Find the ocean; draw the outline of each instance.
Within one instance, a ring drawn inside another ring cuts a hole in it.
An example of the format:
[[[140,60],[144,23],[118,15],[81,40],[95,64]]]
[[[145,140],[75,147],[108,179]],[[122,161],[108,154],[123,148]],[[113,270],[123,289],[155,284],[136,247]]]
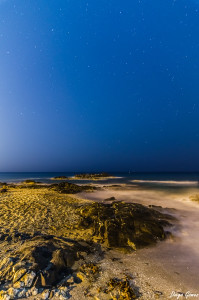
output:
[[[147,172],[143,173],[132,172],[132,173],[111,172],[110,174],[116,177],[115,178],[97,181],[95,181],[96,183],[109,184],[119,184],[123,183],[131,185],[135,185],[134,184],[147,187],[160,188],[167,187],[186,188],[190,187],[199,188],[199,172],[189,173],[151,173]],[[25,180],[29,179],[37,181],[44,183],[52,183],[51,177],[64,176],[71,177],[78,173],[76,172],[25,172],[0,172],[0,182],[14,183],[18,183]],[[82,183],[94,182],[87,180],[81,180]],[[81,182],[76,180],[71,181],[76,183]]]

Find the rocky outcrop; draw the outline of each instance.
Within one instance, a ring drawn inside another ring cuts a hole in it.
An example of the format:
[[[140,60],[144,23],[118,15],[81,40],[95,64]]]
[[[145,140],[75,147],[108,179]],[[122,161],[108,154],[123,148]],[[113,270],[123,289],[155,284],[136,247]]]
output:
[[[58,176],[56,177],[52,177],[51,180],[66,180],[69,178],[65,176]]]
[[[85,191],[90,191],[94,190],[94,187],[83,185],[82,186],[66,182],[62,182],[58,184],[54,184],[50,185],[49,189],[56,191],[60,193],[71,194],[73,194]]]
[[[110,247],[133,250],[156,243],[159,240],[164,240],[166,237],[166,233],[164,230],[164,226],[170,225],[167,220],[167,216],[152,209],[139,204],[131,204],[120,202],[116,202],[109,204],[95,203],[82,206],[79,211],[81,218],[79,225],[80,228],[84,229],[88,228],[92,229],[93,240],[104,244],[105,246]]]
[[[39,183],[33,180],[29,180],[29,179],[22,182],[25,184],[34,184]]]
[[[86,185],[79,185],[67,182],[63,182],[51,184],[52,185],[43,184],[39,182],[36,182],[32,180],[27,180],[22,183],[18,184],[9,184],[3,185],[1,189],[0,188],[0,193],[2,193],[6,192],[10,189],[12,188],[17,189],[47,189],[57,191],[58,193],[67,194],[72,194],[79,193],[85,191],[92,191],[96,189],[94,186]]]
[[[104,172],[102,173],[88,173],[76,174],[74,177],[74,179],[83,180],[95,180],[104,179],[108,178],[107,179],[111,177],[111,178],[114,177],[109,174]]]
[[[4,256],[4,257],[0,262],[0,280],[1,286],[0,299],[10,299],[26,297],[40,293],[46,294],[46,298],[47,300],[51,292],[61,294],[66,296],[67,292],[67,286],[70,284],[66,282],[72,275],[74,271],[72,268],[74,264],[83,255],[80,253],[90,253],[92,247],[89,244],[77,242],[73,240],[43,235],[37,235],[33,237],[26,237],[21,246]]]

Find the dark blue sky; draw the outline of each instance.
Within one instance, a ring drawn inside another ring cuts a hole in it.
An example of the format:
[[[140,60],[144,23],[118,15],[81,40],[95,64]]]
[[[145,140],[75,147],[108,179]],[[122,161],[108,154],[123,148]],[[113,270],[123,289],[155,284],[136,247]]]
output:
[[[51,0],[45,1],[37,0],[1,1],[0,7],[0,171],[95,171],[99,170],[116,171],[199,171],[199,2],[190,0],[132,0],[121,1],[113,0]]]

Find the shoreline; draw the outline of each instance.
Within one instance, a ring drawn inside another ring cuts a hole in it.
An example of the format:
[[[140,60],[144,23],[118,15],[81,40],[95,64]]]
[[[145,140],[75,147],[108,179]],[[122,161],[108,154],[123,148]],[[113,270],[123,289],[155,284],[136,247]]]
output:
[[[199,279],[198,271],[199,269],[199,253],[197,240],[199,227],[199,205],[190,200],[189,198],[192,194],[188,192],[182,195],[170,194],[160,191],[133,189],[129,191],[124,188],[121,190],[113,190],[107,189],[103,191],[96,191],[94,197],[91,198],[95,201],[103,201],[103,199],[117,195],[117,200],[121,200],[128,203],[132,201],[146,205],[156,205],[155,209],[159,210],[158,207],[162,206],[161,211],[172,215],[176,217],[178,222],[172,230],[173,234],[173,239],[160,242],[154,247],[147,248],[138,250],[137,253],[129,254],[129,259],[125,258],[124,260],[127,260],[127,266],[132,263],[137,270],[141,270],[141,277],[146,278],[150,285],[157,289],[160,285],[165,298],[168,299],[172,291],[180,291],[185,294],[189,291],[199,295],[198,278]],[[81,192],[80,196],[90,200],[91,195],[87,195]],[[150,266],[149,269],[141,262],[145,260],[148,261]],[[158,273],[152,277],[149,275],[152,273]],[[145,285],[143,282],[140,286]]]
[[[48,191],[45,187],[41,189],[29,189],[29,188],[10,191],[6,194],[1,196],[1,206],[6,203],[6,213],[1,212],[1,232],[4,226],[7,231],[9,223],[11,231],[18,221],[17,227],[27,233],[33,232],[35,226],[41,229],[41,232],[48,234],[54,234],[58,230],[60,236],[64,236],[65,229],[61,229],[64,209],[67,200],[68,206],[67,218],[75,218],[70,209],[75,205],[79,205],[95,201],[103,203],[111,203],[115,200],[104,200],[114,196],[119,201],[140,203],[148,206],[152,205],[154,209],[176,217],[178,220],[174,225],[172,231],[173,235],[164,241],[159,242],[153,246],[143,248],[131,253],[124,254],[120,251],[108,249],[102,246],[103,257],[96,252],[91,255],[91,260],[97,262],[101,269],[99,277],[90,286],[86,281],[78,284],[70,291],[71,299],[79,299],[81,293],[81,299],[89,299],[83,296],[85,289],[89,289],[91,294],[95,295],[95,299],[97,299],[97,289],[101,286],[105,285],[113,275],[122,279],[126,276],[131,276],[133,285],[138,288],[140,297],[138,298],[143,300],[154,299],[169,299],[172,292],[180,292],[185,294],[189,291],[193,293],[197,294],[199,289],[198,286],[199,252],[196,244],[194,247],[193,240],[197,240],[197,235],[199,224],[197,221],[199,214],[199,205],[189,199],[190,191],[182,194],[170,193],[165,191],[149,190],[133,186],[123,185],[119,186],[99,184],[100,190],[96,190],[91,192],[82,192],[74,195],[60,194],[54,191]],[[9,199],[13,199],[17,206],[11,217],[12,207]],[[74,232],[70,233],[69,237],[82,238]],[[101,292],[98,299],[107,299]],[[32,212],[24,213],[30,205]],[[5,242],[0,246],[4,245],[9,248],[9,243]],[[55,224],[59,224],[59,228],[53,228]],[[0,248],[1,255],[4,249]],[[193,226],[197,227],[193,231]],[[175,295],[171,299],[176,299]],[[48,230],[52,227],[52,231]],[[21,211],[22,207],[24,212]]]

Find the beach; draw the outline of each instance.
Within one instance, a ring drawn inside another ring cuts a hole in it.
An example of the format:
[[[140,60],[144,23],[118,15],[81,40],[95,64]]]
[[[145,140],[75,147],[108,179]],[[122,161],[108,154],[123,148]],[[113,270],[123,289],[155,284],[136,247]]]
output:
[[[106,293],[107,283],[115,278],[121,282],[132,286],[134,293],[132,299],[171,299],[192,297],[199,298],[198,280],[199,258],[198,236],[199,222],[199,204],[189,198],[198,193],[197,186],[192,185],[188,188],[176,188],[176,183],[169,188],[141,186],[135,182],[124,183],[118,184],[105,183],[101,182],[88,183],[91,190],[87,190],[74,194],[65,194],[49,188],[49,185],[44,184],[36,188],[27,184],[19,186],[8,186],[6,192],[0,194],[0,227],[1,231],[0,252],[2,258],[0,264],[1,276],[3,267],[7,263],[6,259],[2,262],[3,258],[13,257],[18,254],[21,263],[24,259],[24,254],[31,261],[31,257],[29,250],[36,242],[38,247],[54,247],[55,251],[59,240],[59,249],[63,248],[70,252],[73,257],[70,267],[73,273],[68,274],[67,284],[61,289],[46,286],[40,290],[25,288],[25,292],[21,297],[12,294],[3,282],[1,286],[1,299],[23,298],[38,299],[46,299],[50,298],[57,299],[117,299],[117,294],[116,287]],[[133,203],[141,204],[156,212],[170,217],[169,222],[171,226],[165,226],[165,231],[171,232],[165,239],[154,244],[143,247],[134,251],[125,251],[107,246],[97,237],[93,239],[91,229],[86,227],[79,228],[79,208],[89,206],[92,202],[104,205],[121,205],[121,210],[127,205]],[[80,267],[85,264],[91,268],[92,263],[92,271],[82,272]],[[24,289],[15,283],[14,289]],[[122,299],[131,299],[127,293]],[[27,274],[36,270],[31,267]],[[12,276],[7,277],[9,283]],[[92,186],[97,188],[92,191]],[[53,288],[54,292],[50,294]]]

